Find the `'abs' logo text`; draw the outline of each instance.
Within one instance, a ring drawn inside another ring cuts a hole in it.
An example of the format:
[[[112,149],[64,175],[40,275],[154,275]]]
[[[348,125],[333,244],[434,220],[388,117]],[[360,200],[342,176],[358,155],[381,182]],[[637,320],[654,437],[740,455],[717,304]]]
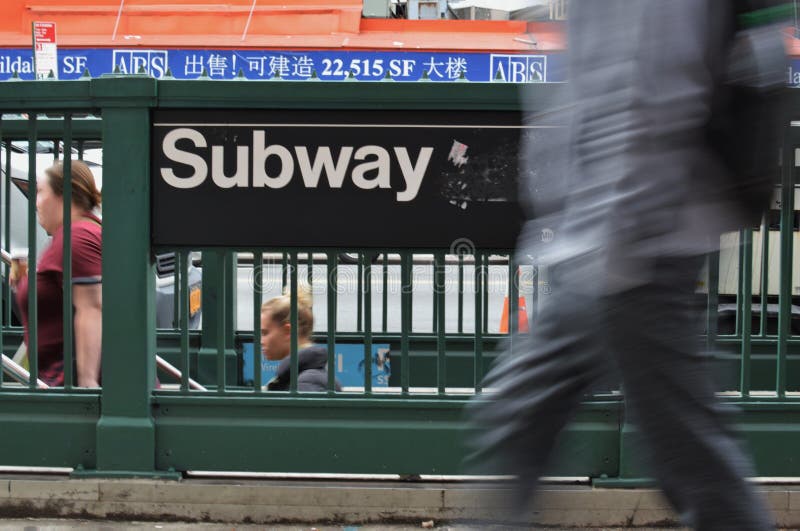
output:
[[[143,67],[146,74],[156,78],[160,78],[164,76],[168,68],[168,56],[166,50],[113,50],[113,68],[123,74],[137,74]]]
[[[544,55],[524,55],[510,54],[506,55],[492,54],[490,71],[493,80],[514,83],[547,82],[546,71],[546,63],[547,57]]]

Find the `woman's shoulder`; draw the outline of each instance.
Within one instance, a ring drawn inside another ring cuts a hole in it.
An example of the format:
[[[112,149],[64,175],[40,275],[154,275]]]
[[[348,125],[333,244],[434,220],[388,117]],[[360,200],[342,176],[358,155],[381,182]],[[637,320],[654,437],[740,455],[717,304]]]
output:
[[[100,263],[102,254],[102,231],[100,225],[88,220],[77,220],[73,225],[71,237],[73,258],[79,262],[93,262]]]
[[[84,218],[73,222],[71,233],[71,238],[74,244],[76,240],[101,241],[102,237],[102,227],[99,222],[92,218]]]
[[[82,217],[73,221],[72,224],[73,230],[83,230],[93,232],[102,232],[102,220],[94,214],[90,213]]]

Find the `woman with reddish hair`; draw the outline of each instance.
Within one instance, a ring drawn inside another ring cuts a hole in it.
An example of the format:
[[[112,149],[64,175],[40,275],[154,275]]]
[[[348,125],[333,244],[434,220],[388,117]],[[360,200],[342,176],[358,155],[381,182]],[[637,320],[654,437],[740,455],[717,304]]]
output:
[[[71,163],[71,227],[72,277],[69,282],[72,288],[74,340],[74,368],[79,387],[100,387],[102,311],[101,267],[102,235],[101,220],[92,212],[102,201],[92,173],[86,163],[74,159]],[[63,259],[64,171],[63,162],[59,161],[45,171],[45,175],[38,180],[36,202],[38,222],[53,239],[39,259],[36,270],[37,313],[37,340],[38,377],[50,386],[59,386],[64,384],[63,333]],[[22,316],[26,341],[29,345],[28,275],[18,273],[10,278]]]

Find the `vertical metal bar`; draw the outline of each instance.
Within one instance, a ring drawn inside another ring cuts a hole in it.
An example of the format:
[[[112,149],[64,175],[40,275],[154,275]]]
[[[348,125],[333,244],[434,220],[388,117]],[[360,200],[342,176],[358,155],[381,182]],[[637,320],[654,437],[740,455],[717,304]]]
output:
[[[389,261],[388,252],[383,254],[382,283],[383,288],[382,295],[382,332],[386,333],[388,329],[388,269]]]
[[[11,141],[10,139],[5,142],[5,156],[4,167],[5,171],[4,194],[4,206],[3,210],[4,224],[4,240],[9,252],[11,251],[10,228],[10,212],[11,176]],[[5,309],[4,321],[8,327],[11,325],[11,304],[6,304]],[[10,283],[6,282],[4,287],[5,291],[4,296],[4,300],[11,301]],[[8,279],[10,272],[10,265],[5,265],[5,278]]]
[[[219,263],[219,268],[216,280],[218,293],[216,322],[217,338],[216,336],[217,376],[217,392],[222,395],[225,391],[226,373],[225,344],[226,298],[226,278],[228,261],[225,259],[226,251],[221,250],[216,252]]]
[[[262,389],[262,363],[261,340],[262,335],[261,324],[261,309],[263,294],[263,286],[264,282],[263,271],[263,253],[261,249],[253,250],[253,275],[254,279],[253,302],[253,320],[254,318],[253,342],[254,391],[259,394]]]
[[[179,327],[180,319],[180,300],[182,295],[179,289],[180,284],[178,254],[180,253],[176,252],[174,257],[175,263],[173,274],[173,284],[174,288],[173,293],[173,322],[172,320],[173,329]]]
[[[437,301],[436,313],[437,347],[437,375],[438,393],[441,395],[446,393],[446,352],[445,329],[445,285],[444,254],[440,252],[435,254],[434,259],[434,285],[435,297]]]
[[[410,377],[409,354],[409,336],[411,329],[411,291],[413,287],[411,281],[411,272],[412,254],[404,251],[401,255],[401,388],[403,394],[408,394],[409,390]]]
[[[769,213],[765,213],[762,221],[761,234],[761,272],[760,295],[760,337],[766,337],[768,330],[768,308],[769,286]]]
[[[364,258],[364,253],[358,252],[357,269],[357,331],[362,331],[363,299],[362,295],[363,293],[363,280]]]
[[[78,151],[77,155],[79,160],[83,160],[84,158],[84,149],[85,141],[83,140],[79,140],[77,144],[77,149]]]
[[[743,397],[748,397],[750,392],[751,376],[751,340],[752,324],[751,320],[752,298],[752,229],[748,228],[742,231],[742,238],[740,244],[743,249],[741,269],[742,273],[742,282],[739,290],[743,302],[741,306],[742,312],[742,329],[740,391]]]
[[[463,254],[459,254],[458,257],[458,325],[457,330],[459,334],[463,334],[464,300],[464,258]]]
[[[509,288],[508,292],[509,296],[509,332],[512,344],[514,340],[513,337],[519,330],[519,288],[518,283],[519,273],[517,264],[513,254],[510,254],[508,258],[509,269],[508,274],[509,284]]]
[[[745,301],[743,299],[741,289],[737,290],[736,305],[735,334],[737,337],[741,335],[743,327],[743,310]],[[744,229],[740,229],[738,237],[738,271],[737,286],[741,287],[743,285],[744,263],[744,246],[742,245]]]
[[[797,0],[794,0],[793,3],[794,16],[793,35],[796,38],[798,35],[798,9]]]
[[[533,329],[533,324],[536,323],[538,316],[539,294],[539,279],[540,269],[537,263],[532,263],[532,286],[531,301],[529,307],[529,318]]]
[[[297,252],[290,253],[290,324],[291,328],[290,345],[290,393],[296,393],[298,384],[298,283],[298,257]]]
[[[30,373],[29,387],[34,390],[39,375],[38,364],[38,319],[36,273],[37,246],[36,235],[37,222],[36,217],[36,185],[37,177],[36,162],[37,116],[34,112],[29,115],[28,148],[28,163],[29,167],[28,180],[28,308],[29,339],[28,350]]]
[[[485,267],[482,253],[475,251],[474,261],[475,265],[474,271],[475,277],[474,285],[475,295],[475,330],[474,353],[474,384],[476,393],[480,393],[482,388],[483,372],[483,313],[484,309],[483,300],[484,292],[483,285],[485,281]]]
[[[706,348],[710,353],[715,348],[718,329],[719,295],[719,268],[720,252],[717,250],[708,254],[708,290],[707,313],[707,327]]]
[[[71,152],[72,138],[72,117],[70,113],[66,113],[64,117],[64,134],[65,154],[63,162],[64,181],[63,186],[63,217],[62,221],[63,249],[63,273],[62,277],[63,295],[63,351],[64,385],[65,389],[71,389],[73,385],[73,317],[72,290],[72,240],[71,236],[72,184]],[[56,153],[58,153],[58,143],[55,143]]]
[[[282,285],[282,293],[285,292],[286,287],[288,283],[288,255],[284,252],[282,255],[281,274],[282,282],[281,287]]]
[[[328,380],[327,385],[329,394],[335,393],[335,346],[337,322],[337,279],[338,271],[337,267],[338,253],[328,251],[327,256],[327,333],[328,341],[327,345],[328,355]]]
[[[306,279],[309,290],[313,293],[313,252],[309,252],[307,255],[307,272]]]
[[[372,393],[372,295],[372,253],[367,253],[365,257],[366,261],[364,272],[364,290],[363,294],[364,300],[364,357],[365,393],[368,395]]]
[[[438,334],[438,328],[439,324],[437,319],[438,313],[438,305],[439,301],[436,295],[435,287],[436,267],[436,254],[433,254],[434,258],[431,267],[431,284],[432,306],[432,313],[431,317],[432,325],[432,332],[434,335]]]
[[[2,389],[4,376],[5,375],[2,356],[5,352],[4,347],[4,336],[3,327],[7,325],[10,326],[10,320],[6,321],[6,316],[4,312],[0,317],[0,389]],[[0,284],[0,289],[3,289],[2,300],[6,302],[5,307],[11,308],[10,292],[6,288],[9,283],[9,266],[0,259],[0,267],[4,267],[4,273],[2,277],[6,280]],[[0,249],[6,249],[10,251],[8,239],[4,237],[6,230],[6,220],[0,217]],[[8,188],[5,189],[3,212],[8,212],[10,201],[8,201]],[[4,146],[3,141],[2,130],[3,125],[2,118],[2,114],[0,111],[0,147]],[[9,152],[9,144],[5,144],[5,151]],[[6,172],[6,180],[8,180],[8,175]]]
[[[413,333],[413,315],[414,311],[413,302],[413,286],[414,264],[414,255],[412,251],[408,260],[408,272],[409,276],[408,291],[408,309],[407,307],[408,315],[408,327],[409,333]]]
[[[794,174],[798,149],[792,144],[784,142],[781,171],[780,257],[780,279],[778,329],[778,346],[776,370],[776,391],[779,398],[785,398],[786,391],[787,373],[788,340],[790,335],[792,300],[792,270],[794,202]]]
[[[483,254],[482,257],[486,273],[486,275],[482,284],[483,294],[483,332],[488,334],[488,302],[489,266],[489,254]]]
[[[190,300],[188,276],[189,276],[189,255],[188,251],[181,251],[176,253],[176,270],[179,274],[180,284],[176,284],[177,290],[182,295],[177,299],[179,320],[178,325],[180,329],[180,354],[182,374],[181,377],[181,390],[184,394],[189,392],[190,365],[189,350],[189,332]]]

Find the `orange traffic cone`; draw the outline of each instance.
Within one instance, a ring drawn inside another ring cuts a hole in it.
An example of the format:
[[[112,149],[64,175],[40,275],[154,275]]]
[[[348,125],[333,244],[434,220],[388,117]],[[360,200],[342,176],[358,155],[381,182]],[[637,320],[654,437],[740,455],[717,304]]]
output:
[[[521,333],[529,333],[529,324],[527,311],[525,297],[520,296],[518,300],[518,331]],[[507,295],[504,300],[500,323],[499,333],[504,334],[509,333],[509,299]]]

